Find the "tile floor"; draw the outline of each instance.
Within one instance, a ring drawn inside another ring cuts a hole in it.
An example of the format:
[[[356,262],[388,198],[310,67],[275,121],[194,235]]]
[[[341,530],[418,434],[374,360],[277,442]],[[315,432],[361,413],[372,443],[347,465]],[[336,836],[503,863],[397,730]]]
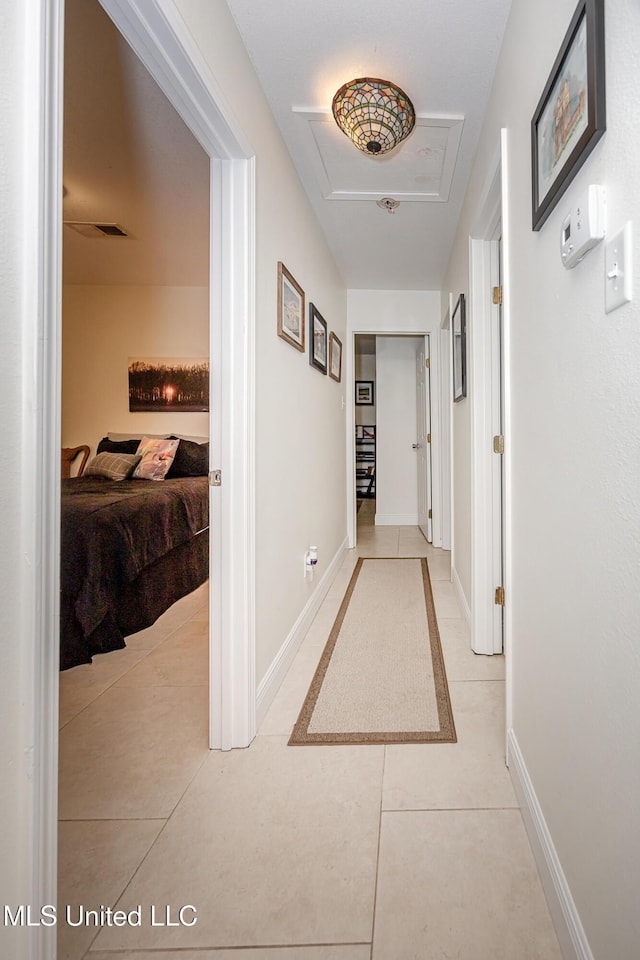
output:
[[[429,546],[415,527],[372,527],[370,503],[359,515],[359,548],[348,553],[253,744],[249,749],[216,754],[207,750],[207,587],[177,603],[151,628],[129,639],[127,648],[61,675],[59,907],[141,909],[141,926],[58,926],[58,960],[493,960],[562,960],[503,757],[504,664],[501,657],[474,657],[450,579],[448,554]],[[287,741],[358,556],[428,556],[459,743],[453,744],[287,747]],[[196,926],[151,926],[150,906],[154,904],[157,920],[176,922],[180,906],[195,905],[198,919]]]

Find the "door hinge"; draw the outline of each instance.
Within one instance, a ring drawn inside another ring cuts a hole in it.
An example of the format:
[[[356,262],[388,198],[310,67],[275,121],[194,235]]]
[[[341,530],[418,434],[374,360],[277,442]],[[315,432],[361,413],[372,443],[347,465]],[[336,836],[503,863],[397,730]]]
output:
[[[503,301],[503,291],[502,286],[493,286],[493,305],[502,305]]]
[[[431,442],[431,433],[428,433],[426,439],[428,444],[432,443]]]
[[[430,368],[430,358],[427,357],[425,361],[425,364],[426,368]]]
[[[222,486],[222,469],[216,469],[209,472],[209,485],[216,487]]]
[[[504,606],[505,604],[505,594],[504,587],[500,586],[495,589],[495,605]]]
[[[504,435],[498,435],[493,437],[493,449],[494,453],[499,454],[504,454],[505,450]]]
[[[432,519],[432,509],[429,509],[428,512],[428,519]]]

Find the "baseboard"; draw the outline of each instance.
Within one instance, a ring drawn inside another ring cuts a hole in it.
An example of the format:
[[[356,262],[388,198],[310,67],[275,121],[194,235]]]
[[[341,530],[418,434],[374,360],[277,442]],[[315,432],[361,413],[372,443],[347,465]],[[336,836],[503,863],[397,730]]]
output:
[[[559,858],[513,729],[509,729],[507,737],[508,766],[534,856],[537,864],[546,898],[561,948],[564,960],[594,960],[586,935]]]
[[[451,576],[455,591],[464,617],[468,627],[471,629],[471,610],[465,594],[455,566],[451,569]]]
[[[406,526],[417,526],[419,521],[417,513],[413,514],[381,514],[376,511],[375,518],[375,525]]]
[[[349,541],[345,538],[310,597],[259,685],[256,694],[256,718],[258,730],[292,663],[305,636],[341,565]]]

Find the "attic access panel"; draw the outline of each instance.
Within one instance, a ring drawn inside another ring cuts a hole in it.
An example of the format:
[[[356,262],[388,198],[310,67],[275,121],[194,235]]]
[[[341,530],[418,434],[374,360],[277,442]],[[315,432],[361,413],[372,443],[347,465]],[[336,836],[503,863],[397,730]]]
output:
[[[352,200],[375,199],[386,194],[405,201],[444,202],[448,200],[464,123],[463,117],[416,117],[416,124],[412,134],[391,152],[379,157],[370,157],[357,150],[337,127],[330,112],[323,110],[292,109],[302,121],[308,154],[324,198],[331,200]]]

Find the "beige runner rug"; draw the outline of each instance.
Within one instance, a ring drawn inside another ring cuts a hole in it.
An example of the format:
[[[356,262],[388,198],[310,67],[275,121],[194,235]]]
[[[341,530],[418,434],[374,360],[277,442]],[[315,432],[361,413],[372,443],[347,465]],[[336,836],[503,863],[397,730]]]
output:
[[[425,558],[360,558],[357,564],[308,693],[290,739],[289,745],[328,744],[457,742],[427,563]]]

